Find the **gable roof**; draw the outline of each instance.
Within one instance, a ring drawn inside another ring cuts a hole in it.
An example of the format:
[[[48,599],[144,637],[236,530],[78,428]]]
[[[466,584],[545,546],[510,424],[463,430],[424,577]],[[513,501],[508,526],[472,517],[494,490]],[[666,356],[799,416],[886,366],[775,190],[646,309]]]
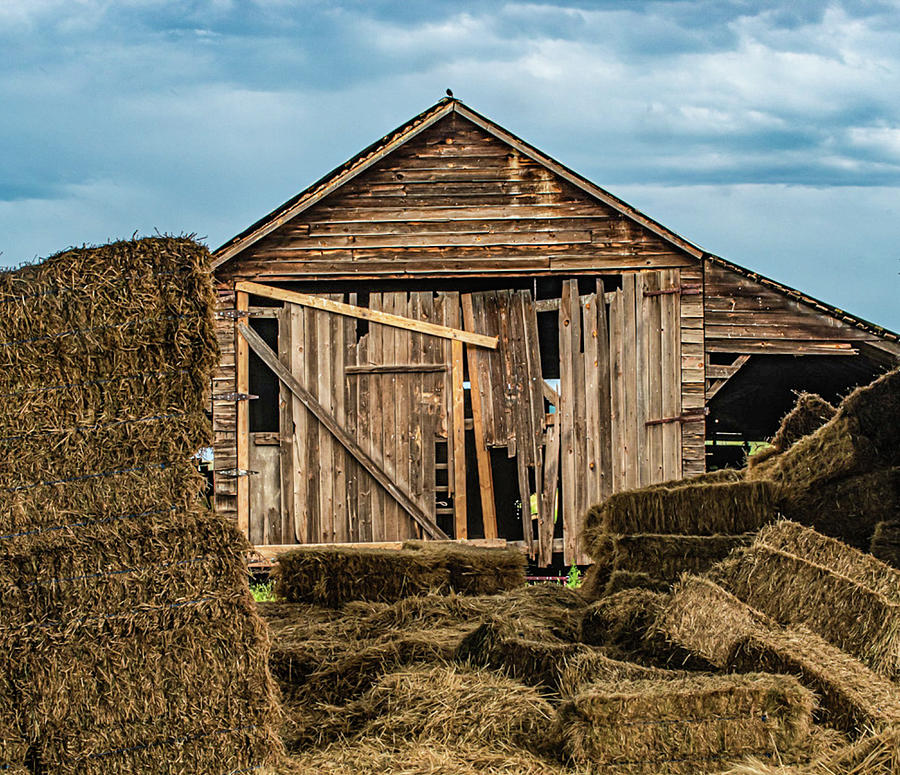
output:
[[[305,210],[309,208],[451,113],[456,113],[604,204],[696,259],[710,261],[745,276],[794,300],[886,340],[900,343],[900,335],[848,313],[838,308],[704,250],[482,115],[455,98],[446,97],[380,139],[257,221],[214,251],[212,266],[215,270]]]

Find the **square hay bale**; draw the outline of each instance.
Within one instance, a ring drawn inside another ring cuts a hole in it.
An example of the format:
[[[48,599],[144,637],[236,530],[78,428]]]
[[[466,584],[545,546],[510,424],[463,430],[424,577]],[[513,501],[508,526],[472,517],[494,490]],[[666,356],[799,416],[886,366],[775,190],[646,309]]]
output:
[[[449,569],[435,553],[412,550],[396,550],[358,546],[335,546],[302,547],[279,555],[276,571],[276,593],[289,602],[301,602],[337,608],[353,600],[393,602],[401,598],[449,588]]]
[[[878,522],[895,519],[900,512],[900,466],[867,472],[818,484],[808,488],[784,488],[781,509],[784,516],[794,521],[811,526],[821,533],[834,537],[859,549],[868,550],[871,538]]]
[[[877,524],[871,540],[870,549],[872,555],[895,568],[900,568],[900,520],[881,522]]]
[[[628,773],[698,773],[718,771],[729,761],[750,755],[794,760],[807,747],[812,723],[813,695],[792,677],[761,674],[700,676],[670,680],[639,680],[594,684],[573,700],[563,703],[558,710],[562,750],[573,763],[589,765],[593,772]]]
[[[741,600],[785,625],[803,625],[864,662],[875,671],[892,678],[900,672],[900,604],[858,581],[798,555],[756,541],[751,547],[734,553],[710,571],[710,578]],[[860,560],[860,568],[867,566],[871,557]]]
[[[688,535],[735,535],[754,531],[776,518],[779,495],[779,490],[772,482],[764,481],[716,482],[683,486],[672,489],[648,488],[617,493],[599,505],[591,508],[585,518],[585,545],[589,546],[598,540],[596,532],[614,535],[645,533]]]
[[[601,649],[591,649],[582,651],[567,661],[560,675],[558,683],[558,694],[563,698],[570,699],[585,691],[589,687],[598,682],[651,679],[656,680],[669,680],[691,675],[688,671],[659,668],[609,656]]]
[[[527,559],[525,553],[516,547],[502,548],[481,547],[452,542],[408,541],[403,544],[403,549],[414,549],[434,555],[447,567],[449,574],[449,586],[455,593],[463,595],[492,595],[524,586],[526,582]]]
[[[702,573],[729,554],[733,549],[750,543],[753,534],[736,536],[724,535],[707,536],[703,535],[628,534],[612,536],[613,563],[612,571],[646,575],[664,582],[673,583],[684,573]]]
[[[189,239],[161,237],[64,252],[36,266],[0,275],[0,453],[0,590],[6,592],[0,615],[0,651],[12,665],[14,729],[27,746],[29,771],[82,774],[127,772],[210,773],[260,767],[279,753],[275,688],[267,669],[268,638],[250,597],[242,562],[247,543],[227,521],[208,511],[201,498],[205,482],[191,458],[212,439],[206,411],[217,352],[207,250]]]
[[[604,596],[609,596],[629,589],[640,589],[658,592],[667,592],[672,584],[662,579],[658,578],[648,573],[615,570],[610,575],[604,590]]]
[[[819,697],[815,715],[817,720],[856,736],[867,730],[878,730],[900,725],[900,692],[894,684],[872,671],[860,662],[810,631],[800,628],[795,630],[767,629],[748,635],[735,643],[727,664],[730,670],[756,672],[761,671],[792,675]]]
[[[861,552],[840,541],[824,536],[809,528],[791,521],[785,520],[765,527],[758,534],[754,542],[799,556],[808,561],[826,567],[831,571],[844,576],[884,596],[894,602],[900,602],[900,571],[886,564],[869,554]]]
[[[656,626],[669,640],[693,654],[720,668],[726,667],[737,642],[759,631],[775,627],[775,622],[763,613],[749,606],[708,578],[686,575],[675,587],[668,601],[659,614]]]
[[[830,403],[817,394],[805,392],[801,392],[798,396],[794,406],[783,418],[778,429],[771,442],[776,451],[780,453],[785,451],[802,438],[814,432],[832,418],[837,413],[837,409]]]
[[[581,585],[578,590],[585,600],[589,602],[594,601],[602,597],[605,593],[605,589],[608,582],[611,570],[611,566],[606,562],[596,560],[588,567],[583,576]]]

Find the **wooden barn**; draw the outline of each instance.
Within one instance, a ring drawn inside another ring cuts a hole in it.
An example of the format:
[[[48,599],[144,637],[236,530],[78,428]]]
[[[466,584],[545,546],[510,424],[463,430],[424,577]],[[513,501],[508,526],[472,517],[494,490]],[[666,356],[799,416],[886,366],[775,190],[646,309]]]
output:
[[[213,388],[215,506],[232,516],[264,555],[296,543],[400,541],[416,537],[520,542],[539,566],[583,560],[576,540],[586,507],[614,492],[702,472],[710,465],[739,462],[748,444],[770,436],[798,389],[812,389],[834,398],[900,360],[899,336],[702,250],[460,102],[444,98],[236,236],[214,253],[221,360]]]

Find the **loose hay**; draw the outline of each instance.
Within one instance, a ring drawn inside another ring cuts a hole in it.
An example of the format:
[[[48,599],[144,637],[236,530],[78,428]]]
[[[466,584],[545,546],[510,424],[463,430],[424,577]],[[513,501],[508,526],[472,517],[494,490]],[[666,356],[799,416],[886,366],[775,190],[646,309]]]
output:
[[[595,684],[558,709],[563,752],[575,763],[590,764],[594,772],[639,773],[699,773],[719,770],[727,761],[749,755],[775,757],[790,760],[801,755],[808,745],[814,701],[812,694],[791,677],[751,674],[681,678],[670,680],[642,680]]]
[[[206,412],[216,351],[207,251],[189,239],[157,238],[65,252],[24,270],[0,273],[0,536],[0,589],[5,597],[0,622],[0,705],[14,708],[14,732],[26,743],[30,769],[64,775],[125,772],[212,773],[259,766],[277,752],[275,690],[267,670],[267,638],[251,600],[241,559],[247,544],[231,526],[205,508],[200,496],[204,483],[190,458],[211,439]],[[0,766],[20,767],[18,752]]]
[[[736,552],[710,572],[710,577],[738,598],[783,624],[807,626],[830,642],[860,659],[877,672],[893,678],[900,669],[900,605],[864,584],[800,556],[757,541],[749,548]],[[872,561],[847,546],[847,552],[859,555],[859,567],[864,568]]]
[[[757,530],[775,518],[777,513],[778,488],[769,481],[731,482],[726,481],[684,486],[672,489],[650,488],[628,491],[614,495],[601,504],[590,509],[585,520],[585,545],[590,546],[602,540],[598,534],[617,535],[644,533],[688,535],[736,535]]]
[[[772,446],[779,452],[785,451],[802,438],[814,432],[832,418],[838,412],[834,406],[817,394],[803,392],[799,394],[794,406],[782,420],[778,429],[772,440]]]
[[[868,729],[885,729],[900,723],[900,693],[894,684],[873,672],[860,662],[813,633],[802,629],[783,631],[770,628],[748,635],[735,643],[727,666],[736,671],[762,671],[794,675],[804,685],[815,692],[819,700],[816,719],[856,736]]]
[[[558,764],[511,747],[500,748],[474,745],[458,746],[446,746],[434,743],[408,743],[392,746],[378,740],[363,739],[352,743],[338,742],[324,749],[309,752],[283,763],[264,775],[385,775],[390,772],[405,775],[523,775],[578,775]]]

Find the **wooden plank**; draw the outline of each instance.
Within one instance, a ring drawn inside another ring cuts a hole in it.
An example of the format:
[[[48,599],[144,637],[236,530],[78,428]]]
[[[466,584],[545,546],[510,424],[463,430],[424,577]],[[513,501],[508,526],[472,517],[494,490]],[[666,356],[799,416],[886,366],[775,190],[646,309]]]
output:
[[[280,511],[281,521],[277,532],[278,538],[266,542],[285,544],[295,542],[294,531],[294,444],[293,395],[284,385],[279,386],[279,436],[280,458]],[[278,329],[277,343],[279,360],[288,370],[292,370],[292,349],[290,305],[286,304],[278,313],[277,319]]]
[[[361,545],[367,548],[371,548],[401,551],[404,545],[405,541],[380,541],[378,542],[352,542],[336,544],[328,543],[308,544],[306,548],[313,549],[327,547],[356,547]],[[440,545],[450,545],[459,544],[465,546],[475,546],[485,548],[504,548],[517,545],[517,542],[510,542],[503,539],[468,539],[464,541],[455,541],[448,539],[434,542]],[[297,545],[254,545],[253,554],[271,562],[275,562],[280,554],[296,550]]]
[[[365,376],[353,381],[352,385],[355,389],[355,398],[357,406],[357,442],[364,448],[374,452],[371,436],[370,403],[372,393],[370,385],[372,377]],[[357,462],[359,467],[357,492],[359,521],[359,541],[369,542],[373,540],[372,490],[380,488],[373,486],[373,480]],[[356,353],[357,364],[367,363],[368,349],[372,341],[371,328],[368,333],[364,334],[357,344]]]
[[[434,538],[441,539],[449,538],[422,511],[406,492],[397,487],[383,469],[357,443],[336,421],[333,415],[323,407],[315,397],[305,388],[282,366],[277,357],[259,335],[243,324],[238,324],[238,330],[261,359],[302,401],[309,410],[332,435],[376,480],[391,497]]]
[[[466,468],[465,453],[465,442],[463,368],[463,341],[458,339],[452,342],[451,378],[452,386],[452,431],[453,441],[454,515],[455,533],[454,537],[458,540],[467,538]]]
[[[327,543],[335,541],[336,535],[334,520],[334,445],[333,436],[321,421],[318,425],[318,447],[319,487],[318,492],[320,523],[320,540]],[[316,342],[318,358],[318,368],[315,395],[325,411],[332,415],[334,408],[333,373],[332,369],[334,356],[332,330],[331,332],[332,315],[317,311],[315,317]]]
[[[517,454],[516,414],[517,408],[517,391],[518,377],[512,365],[511,352],[514,341],[510,321],[511,291],[501,291],[496,294],[499,319],[499,339],[500,343],[499,354],[500,376],[495,386],[502,388],[504,425],[506,433],[507,453],[510,458]]]
[[[497,538],[498,528],[495,507],[494,491],[490,457],[485,435],[483,412],[484,395],[482,381],[482,370],[476,347],[467,344],[471,400],[473,419],[473,428],[477,462],[484,537],[488,539]],[[462,294],[460,298],[462,307],[463,323],[466,329],[473,330],[475,326],[474,308],[471,294]]]
[[[628,489],[639,488],[641,464],[639,436],[643,431],[643,426],[638,427],[639,417],[638,403],[639,395],[639,378],[637,351],[640,345],[637,333],[637,288],[635,275],[624,275],[623,280],[623,372],[624,382],[623,386],[624,412],[623,418],[624,440],[624,486]]]
[[[348,428],[345,403],[346,383],[344,368],[347,333],[346,326],[352,320],[337,316],[330,316],[332,364],[331,389],[333,397],[333,412],[338,423],[355,439],[355,434]],[[351,540],[347,506],[348,495],[347,490],[347,453],[339,444],[332,444],[333,452],[333,495],[332,499],[334,512],[333,541],[342,542]]]
[[[423,376],[423,390],[419,406],[422,432],[422,499],[423,509],[433,520],[436,516],[436,448],[438,417],[440,413],[440,407],[435,400],[440,394],[440,387],[446,373],[446,364],[444,374],[426,372]],[[443,340],[432,337],[422,336],[423,363],[443,362],[442,356]],[[434,292],[428,291],[421,294],[420,307],[423,320],[434,320]]]
[[[598,301],[597,294],[590,294],[582,302],[584,350],[584,380],[583,385],[585,409],[585,441],[582,467],[585,480],[585,498],[588,505],[597,504],[601,498],[600,476],[601,464],[600,437],[599,375],[598,304],[603,304],[602,293]]]
[[[544,460],[542,490],[544,503],[538,526],[539,548],[539,563],[544,567],[552,561],[555,521],[558,512],[559,496],[560,429],[558,424],[552,424],[547,427],[544,446]]]
[[[306,460],[308,464],[306,472],[308,499],[308,542],[313,543],[322,542],[322,523],[320,503],[321,484],[320,479],[320,458],[319,423],[312,414],[308,414],[308,423]],[[316,395],[318,391],[319,355],[318,348],[317,325],[318,312],[313,309],[297,307],[303,311],[305,319],[306,356],[304,360],[305,373],[310,392]]]
[[[680,341],[683,334],[679,326],[679,309],[680,299],[678,295],[674,295],[661,301],[660,348],[660,356],[662,383],[661,392],[662,403],[661,417],[678,416],[682,413],[681,392],[681,362]],[[663,464],[662,480],[665,481],[681,477],[681,423],[669,423],[662,428]],[[680,270],[668,270],[662,273],[661,283],[670,287],[679,287],[681,283]]]
[[[648,421],[673,415],[665,414],[663,407],[663,391],[665,364],[662,358],[662,306],[672,299],[673,294],[657,294],[659,290],[670,287],[665,283],[662,272],[648,272],[645,276],[644,299],[645,320],[644,337],[646,345],[647,390],[645,424],[645,435],[647,447],[646,455],[648,462],[648,484],[665,481],[665,471],[663,455],[664,447],[663,437],[665,430],[662,425],[646,425]]]
[[[236,465],[239,470],[249,470],[249,406],[247,401],[238,401],[236,407]],[[240,393],[249,394],[249,352],[246,341],[238,334],[237,323],[235,327],[236,391]],[[250,515],[250,484],[247,477],[238,477],[236,481],[237,511],[237,528],[242,535],[249,537]],[[235,310],[249,310],[249,294],[238,291],[235,295]]]
[[[297,542],[304,543],[309,540],[308,508],[307,441],[310,420],[307,408],[291,393],[291,408],[293,423],[292,447],[293,455],[293,511],[294,523],[292,532]],[[309,384],[306,375],[306,347],[305,314],[304,309],[295,305],[285,304],[290,316],[291,346],[290,370],[302,383]]]
[[[562,490],[564,561],[567,565],[574,561],[577,551],[576,515],[578,506],[576,480],[579,474],[577,470],[577,443],[575,429],[575,366],[576,350],[579,346],[574,334],[574,318],[580,315],[577,281],[563,281],[559,313],[560,395],[560,467]]]
[[[384,468],[397,485],[404,486],[398,480],[398,436],[400,432],[396,417],[397,401],[397,383],[395,374],[381,375],[379,380],[382,393],[383,453]],[[388,500],[384,505],[385,532],[383,538],[389,540],[399,540],[401,537],[399,533],[401,516],[398,505]],[[397,330],[391,326],[382,326],[382,356],[385,362],[393,362],[396,358],[396,350]],[[396,293],[387,292],[382,295],[383,309],[393,316],[396,312]]]
[[[411,485],[410,468],[410,432],[412,428],[410,397],[410,376],[406,373],[401,372],[393,374],[395,400],[396,460],[396,473],[399,484],[415,498],[415,494]],[[394,354],[397,361],[407,362],[410,357],[410,331],[403,329],[395,329],[395,349]],[[411,318],[408,293],[402,292],[395,295],[394,306],[395,314]],[[402,512],[398,514],[398,538],[414,538],[414,531],[410,528],[409,521]]]
[[[614,293],[610,302],[609,314],[610,336],[610,361],[611,407],[610,419],[611,433],[611,447],[614,453],[612,462],[613,480],[612,493],[619,492],[625,489],[625,468],[627,464],[625,425],[624,386],[624,328],[623,324],[624,310],[624,292],[620,289]]]
[[[371,321],[387,326],[423,333],[451,340],[456,340],[491,349],[496,349],[497,345],[496,337],[489,337],[423,321],[412,320],[408,318],[367,308],[349,305],[328,299],[253,282],[242,281],[235,284],[239,290],[256,295],[303,305],[328,312]]]
[[[352,365],[345,367],[345,374],[350,375],[367,374],[404,373],[402,374],[432,373],[445,371],[447,367],[443,364],[431,363],[406,363],[402,364],[372,364]],[[424,335],[412,334],[416,337],[420,337]]]
[[[575,499],[575,508],[568,527],[572,530],[572,538],[569,544],[572,554],[568,563],[582,563],[584,559],[579,549],[579,541],[585,512],[590,505],[587,495],[587,481],[585,469],[586,451],[586,430],[585,426],[586,400],[584,391],[585,377],[585,361],[582,342],[582,313],[577,280],[571,280],[570,306],[572,347],[575,451],[574,463]]]
[[[596,309],[597,335],[597,368],[598,442],[600,501],[605,500],[612,492],[613,474],[611,413],[609,328],[603,281],[599,277],[596,281],[597,305]]]

